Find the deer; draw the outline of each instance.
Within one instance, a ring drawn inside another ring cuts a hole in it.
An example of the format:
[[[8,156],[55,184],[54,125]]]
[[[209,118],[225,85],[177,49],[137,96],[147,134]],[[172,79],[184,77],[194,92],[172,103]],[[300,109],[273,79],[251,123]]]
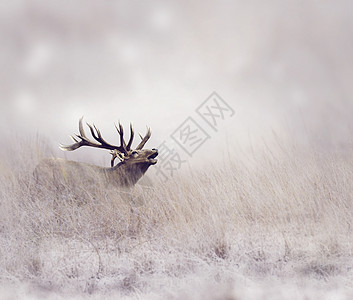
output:
[[[147,126],[147,133],[143,138],[140,133],[141,141],[135,149],[131,149],[134,137],[134,129],[130,122],[130,137],[127,143],[125,142],[123,127],[120,122],[115,127],[120,137],[120,146],[114,145],[107,142],[103,137],[99,129],[93,124],[86,123],[94,140],[88,138],[83,126],[83,116],[79,121],[79,133],[71,137],[74,143],[69,145],[60,144],[60,149],[64,151],[73,151],[82,147],[90,147],[108,150],[112,156],[110,167],[105,167],[58,158],[50,158],[43,161],[38,165],[34,173],[37,184],[48,183],[57,186],[59,181],[62,185],[80,181],[94,186],[98,181],[110,185],[117,187],[133,187],[143,176],[151,165],[155,165],[157,161],[158,150],[154,148],[150,149],[143,149],[143,148],[151,136],[151,129]],[[114,165],[116,157],[120,162]]]

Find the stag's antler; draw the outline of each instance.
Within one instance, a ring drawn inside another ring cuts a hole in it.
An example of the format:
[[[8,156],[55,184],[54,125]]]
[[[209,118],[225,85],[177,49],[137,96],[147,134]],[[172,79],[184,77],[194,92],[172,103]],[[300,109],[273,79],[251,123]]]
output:
[[[134,131],[131,122],[130,125],[130,138],[128,143],[127,146],[123,136],[124,133],[123,128],[119,120],[119,128],[116,124],[115,127],[118,132],[120,136],[120,139],[121,147],[123,147],[126,153],[131,150],[131,148],[130,150],[132,144],[134,135]]]
[[[87,123],[86,123],[90,130],[92,136],[97,142],[91,140],[87,137],[83,128],[83,123],[82,125],[83,116],[79,121],[79,133],[81,134],[75,136],[70,136],[75,143],[71,145],[60,145],[60,148],[65,151],[72,151],[77,149],[83,146],[87,146],[111,150],[112,157],[111,164],[113,167],[115,158],[117,157],[121,160],[123,159],[123,155],[128,155],[128,149],[123,138],[123,131],[119,132],[120,136],[121,144],[120,146],[112,145],[105,141],[101,134],[99,129],[93,124],[93,126]],[[131,145],[132,139],[130,136],[129,144]],[[121,124],[118,125],[122,128]]]
[[[93,124],[93,126],[87,123],[86,123],[90,130],[91,134],[95,141],[89,140],[84,131],[82,123],[83,117],[79,120],[79,134],[75,136],[70,136],[75,143],[71,145],[60,145],[60,148],[65,151],[72,151],[77,149],[83,146],[88,146],[97,148],[108,149],[112,155],[111,164],[112,168],[114,165],[114,161],[117,156],[120,160],[124,160],[124,156],[128,156],[130,151],[134,136],[134,132],[132,124],[130,122],[130,138],[127,145],[124,139],[124,133],[123,128],[120,122],[115,127],[119,134],[120,138],[120,146],[110,144],[104,140],[101,134],[99,129]],[[140,136],[142,140],[136,149],[140,151],[151,136],[151,131],[149,127],[147,133],[145,137]]]
[[[71,145],[60,145],[60,148],[65,151],[72,151],[77,149],[83,146],[87,146],[106,149],[111,150],[115,150],[115,149],[125,154],[127,153],[124,147],[120,146],[112,145],[105,141],[102,136],[98,128],[94,125],[93,126],[87,123],[86,123],[90,130],[93,137],[97,142],[89,140],[84,131],[82,123],[83,117],[79,120],[79,133],[81,134],[76,135],[76,139],[73,135],[71,137],[75,143]],[[80,140],[77,139],[78,137]]]
[[[151,136],[151,131],[149,127],[147,127],[147,132],[144,138],[143,136],[142,138],[141,134],[139,134],[141,139],[142,139],[140,143],[137,147],[136,149],[139,150],[141,150],[144,146]]]

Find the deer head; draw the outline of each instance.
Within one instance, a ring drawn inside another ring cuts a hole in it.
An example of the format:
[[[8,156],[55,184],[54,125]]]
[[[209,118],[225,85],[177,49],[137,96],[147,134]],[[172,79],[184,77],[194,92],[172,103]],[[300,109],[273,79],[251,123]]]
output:
[[[90,130],[91,134],[95,141],[89,139],[84,131],[82,122],[83,118],[79,119],[79,134],[71,137],[75,143],[70,145],[60,145],[60,148],[65,151],[72,151],[84,146],[104,149],[109,150],[111,155],[112,155],[110,168],[101,168],[100,170],[105,173],[110,181],[115,181],[121,185],[133,185],[141,178],[150,166],[157,163],[156,157],[158,154],[158,150],[153,148],[152,150],[142,149],[152,134],[149,127],[146,134],[143,138],[140,134],[141,141],[135,149],[131,149],[134,136],[134,131],[130,122],[130,137],[128,143],[125,142],[123,128],[119,121],[118,127],[115,125],[117,131],[120,137],[120,146],[110,144],[104,140],[99,129],[94,125],[86,123]],[[114,166],[114,162],[117,157],[120,161],[118,164]]]

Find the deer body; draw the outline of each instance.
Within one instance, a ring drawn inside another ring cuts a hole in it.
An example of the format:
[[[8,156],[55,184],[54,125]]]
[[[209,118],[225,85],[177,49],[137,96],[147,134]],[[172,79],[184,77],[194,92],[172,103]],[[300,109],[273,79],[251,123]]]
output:
[[[97,142],[88,139],[83,129],[81,117],[79,124],[79,128],[80,134],[76,137],[72,137],[75,143],[68,146],[61,146],[61,150],[72,151],[82,146],[88,146],[110,150],[112,156],[111,167],[104,167],[62,159],[54,158],[43,160],[37,167],[34,173],[34,177],[39,185],[50,185],[57,188],[60,186],[81,183],[85,185],[95,185],[99,184],[108,185],[119,187],[130,187],[136,184],[141,177],[143,176],[150,166],[158,163],[155,158],[158,154],[157,149],[142,149],[144,145],[150,137],[151,133],[149,129],[147,133],[135,150],[130,150],[134,134],[131,124],[130,127],[131,134],[128,144],[125,143],[121,123],[117,129],[120,136],[121,146],[116,146],[109,144],[103,139],[99,130],[94,126],[88,125],[94,138]],[[114,160],[118,157],[121,161],[114,166]]]

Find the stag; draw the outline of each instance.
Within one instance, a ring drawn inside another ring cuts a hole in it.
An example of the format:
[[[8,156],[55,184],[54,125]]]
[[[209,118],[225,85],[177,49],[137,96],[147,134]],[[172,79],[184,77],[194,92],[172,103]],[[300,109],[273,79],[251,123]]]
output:
[[[83,118],[79,119],[79,133],[71,137],[74,143],[70,145],[60,145],[60,148],[65,151],[73,151],[84,146],[104,149],[108,150],[112,156],[110,167],[104,167],[62,159],[47,159],[40,164],[35,171],[35,176],[38,181],[62,182],[67,183],[74,182],[78,180],[84,181],[94,185],[95,181],[102,180],[107,184],[120,187],[133,187],[145,173],[150,166],[157,163],[156,157],[158,154],[158,149],[142,149],[151,136],[151,131],[149,127],[146,134],[143,138],[140,134],[141,141],[135,149],[131,149],[134,136],[134,131],[130,122],[130,137],[128,143],[125,142],[123,127],[119,121],[119,126],[115,125],[117,131],[120,137],[120,146],[114,145],[106,142],[98,128],[94,125],[86,123],[94,140],[89,139],[84,130],[82,122]],[[114,165],[116,157],[121,161]]]

